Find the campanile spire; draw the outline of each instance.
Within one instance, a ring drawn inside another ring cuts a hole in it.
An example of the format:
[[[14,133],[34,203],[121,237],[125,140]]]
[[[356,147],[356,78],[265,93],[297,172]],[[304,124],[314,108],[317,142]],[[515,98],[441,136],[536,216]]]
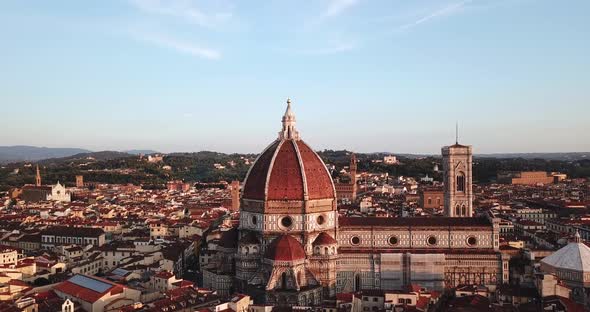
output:
[[[282,119],[282,130],[279,134],[279,139],[285,139],[289,140],[291,139],[296,140],[300,140],[299,132],[296,129],[296,118],[291,107],[291,100],[287,98],[287,107],[284,115]]]

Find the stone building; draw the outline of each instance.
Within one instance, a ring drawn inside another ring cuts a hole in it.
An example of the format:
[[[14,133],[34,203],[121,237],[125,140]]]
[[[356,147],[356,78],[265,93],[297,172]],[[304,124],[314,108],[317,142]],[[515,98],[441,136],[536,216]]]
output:
[[[583,242],[579,233],[576,233],[574,240],[564,247],[556,252],[540,261],[540,268],[542,272],[553,275],[565,284],[572,291],[571,296],[575,301],[582,303],[590,307],[590,248]]]
[[[498,220],[463,217],[447,218],[352,218],[338,217],[335,187],[329,172],[319,156],[302,140],[295,126],[295,117],[289,100],[279,137],[260,154],[247,175],[243,189],[240,211],[240,226],[233,233],[228,230],[221,240],[218,255],[204,271],[204,284],[224,295],[237,291],[250,295],[256,302],[282,306],[313,306],[321,303],[322,299],[333,298],[337,293],[371,289],[397,289],[414,283],[436,290],[461,284],[479,284],[491,287],[508,281],[508,260],[499,253],[499,224]],[[465,175],[465,187],[471,187],[471,161],[464,160],[461,173]],[[452,156],[460,155],[453,150]]]
[[[349,168],[349,180],[335,183],[335,188],[338,201],[354,202],[357,197],[357,191],[358,187],[357,180],[357,170],[358,166],[356,156],[354,153],[351,156]]]
[[[472,203],[473,199],[472,186],[472,146],[460,145],[457,141],[455,145],[442,147],[445,195],[445,215],[448,217],[469,217],[473,216],[473,210]]]

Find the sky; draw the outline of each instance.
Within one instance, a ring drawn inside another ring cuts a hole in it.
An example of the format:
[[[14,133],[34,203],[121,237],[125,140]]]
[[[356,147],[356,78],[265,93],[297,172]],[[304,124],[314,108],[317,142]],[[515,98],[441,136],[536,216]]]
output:
[[[287,98],[291,99],[303,139],[316,149],[346,149],[358,152],[439,153],[441,147],[455,142],[455,125],[458,121],[460,143],[473,145],[475,153],[537,152],[590,152],[590,1],[518,0],[224,0],[16,1],[0,0],[0,145],[25,145],[86,148],[92,150],[150,149],[165,152],[216,151],[257,153],[277,137]]]

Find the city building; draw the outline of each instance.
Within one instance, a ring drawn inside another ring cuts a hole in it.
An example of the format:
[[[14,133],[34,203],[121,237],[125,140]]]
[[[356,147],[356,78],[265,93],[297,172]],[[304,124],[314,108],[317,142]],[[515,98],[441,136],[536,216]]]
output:
[[[69,300],[73,303],[71,308],[68,312],[73,312],[76,305],[80,306],[84,311],[93,312],[98,312],[109,311],[141,301],[140,300],[141,291],[133,289],[99,278],[86,275],[78,274],[54,287],[55,294],[65,300]]]
[[[438,291],[461,284],[483,285],[493,289],[496,285],[508,282],[508,259],[499,252],[499,222],[495,219],[465,217],[471,214],[471,147],[455,146],[444,152],[448,164],[456,164],[445,172],[451,177],[463,177],[461,188],[452,191],[450,201],[470,209],[458,216],[435,218],[412,218],[342,217],[336,210],[336,190],[330,174],[319,156],[302,140],[296,128],[295,116],[288,100],[279,138],[270,144],[259,156],[248,173],[244,185],[241,203],[239,229],[227,231],[221,239],[217,255],[204,270],[204,283],[221,293],[242,292],[251,296],[256,302],[282,306],[314,306],[338,293],[375,289],[393,290],[416,283]]]
[[[444,209],[444,190],[437,188],[425,188],[420,190],[419,194],[420,196],[420,206],[425,209]]]
[[[87,227],[77,227],[56,226],[50,227],[41,231],[41,244],[42,248],[49,249],[59,245],[76,244],[85,246],[88,245],[93,245],[97,247],[100,247],[105,244],[105,234],[102,229]]]
[[[551,184],[563,180],[567,177],[559,173],[552,173],[550,174],[544,171],[530,171],[526,172],[506,172],[498,174],[498,181],[502,183],[506,183],[516,185],[528,185]]]
[[[576,233],[574,239],[566,246],[540,261],[540,267],[542,272],[554,275],[572,290],[571,298],[578,302],[586,304],[590,303],[590,248],[582,240],[579,234]]]
[[[469,217],[473,216],[473,208],[472,204],[473,200],[472,185],[472,147],[461,145],[456,141],[456,144],[442,148],[443,164],[443,171],[445,194],[445,215],[449,217]]]
[[[383,163],[384,163],[388,165],[394,165],[399,163],[399,162],[396,157],[397,156],[390,155],[383,157]]]

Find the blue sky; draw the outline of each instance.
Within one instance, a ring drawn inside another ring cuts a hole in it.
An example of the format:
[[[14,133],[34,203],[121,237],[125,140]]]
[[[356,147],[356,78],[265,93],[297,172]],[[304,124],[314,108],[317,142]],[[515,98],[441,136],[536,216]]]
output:
[[[590,151],[590,1],[510,0],[384,0],[246,1],[230,0],[12,1],[0,1],[0,146],[21,144],[56,147],[79,147],[97,150],[155,149],[163,152],[211,150],[226,152],[258,152],[276,137],[287,97],[292,99],[302,137],[316,149],[347,149],[362,152],[439,153],[441,146],[454,142],[455,121],[460,123],[461,142],[473,145],[476,153]]]

